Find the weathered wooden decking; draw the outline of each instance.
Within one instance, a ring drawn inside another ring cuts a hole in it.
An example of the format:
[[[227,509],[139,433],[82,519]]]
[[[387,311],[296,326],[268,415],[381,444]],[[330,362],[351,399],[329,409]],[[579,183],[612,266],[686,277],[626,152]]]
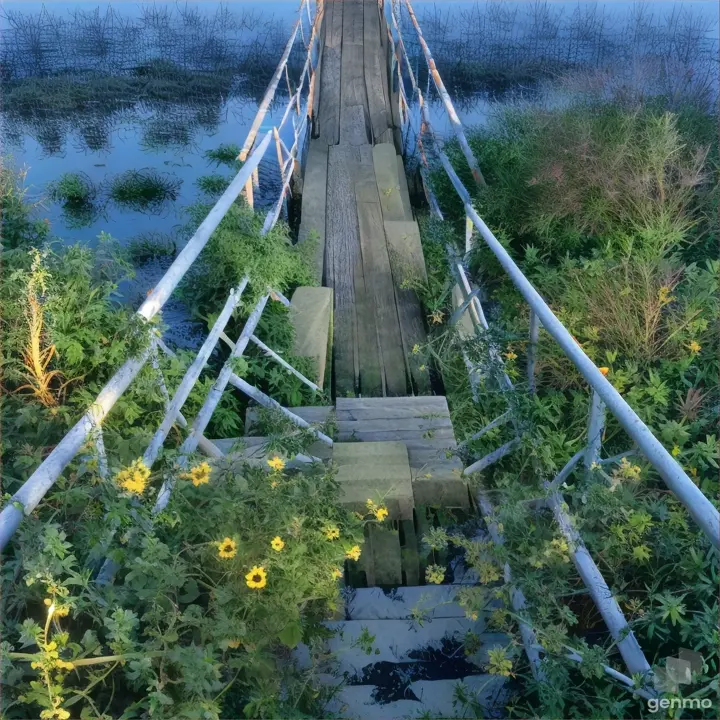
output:
[[[426,338],[418,295],[407,286],[426,277],[417,224],[413,219],[403,162],[396,145],[396,122],[389,79],[386,23],[375,0],[325,0],[316,114],[305,170],[300,235],[301,241],[314,231],[320,238],[317,260],[317,278],[334,290],[333,366],[335,395],[340,397],[355,393],[367,396],[422,394],[430,391],[427,373],[415,360],[411,349]]]

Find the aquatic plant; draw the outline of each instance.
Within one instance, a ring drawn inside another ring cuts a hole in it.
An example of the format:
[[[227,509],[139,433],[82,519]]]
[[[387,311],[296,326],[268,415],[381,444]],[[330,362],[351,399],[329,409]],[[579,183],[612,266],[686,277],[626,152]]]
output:
[[[166,202],[177,200],[182,180],[165,173],[161,173],[151,168],[146,168],[139,170],[129,170],[113,178],[109,184],[109,195],[111,199],[121,206],[141,211],[158,212]]]
[[[177,251],[177,243],[176,236],[172,233],[168,233],[152,231],[141,234],[131,239],[127,248],[130,259],[136,265],[140,265],[149,261],[161,258],[170,258],[174,257]]]
[[[91,205],[97,195],[97,190],[93,182],[87,174],[80,172],[70,172],[62,174],[59,178],[48,185],[48,195],[53,201],[61,203],[66,206],[77,208]]]
[[[196,182],[197,187],[204,193],[210,196],[219,196],[227,189],[230,179],[217,174],[213,174],[209,175],[201,176]]]
[[[238,162],[238,157],[241,151],[241,147],[235,144],[229,143],[231,144],[221,144],[216,148],[205,152],[204,157],[213,162],[218,166],[222,164],[235,167]]]

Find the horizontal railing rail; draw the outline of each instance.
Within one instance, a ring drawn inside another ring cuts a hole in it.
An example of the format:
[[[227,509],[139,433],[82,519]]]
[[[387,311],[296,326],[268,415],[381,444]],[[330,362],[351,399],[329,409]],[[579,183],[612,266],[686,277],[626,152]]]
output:
[[[137,311],[137,315],[147,325],[148,343],[143,351],[127,360],[106,384],[89,408],[12,497],[0,513],[0,550],[6,546],[24,518],[35,509],[66,468],[89,441],[94,443],[100,476],[108,477],[108,465],[101,423],[149,360],[155,372],[165,404],[165,414],[143,457],[149,468],[155,461],[174,423],[190,430],[180,449],[180,465],[198,448],[211,457],[222,457],[222,452],[202,435],[228,383],[266,407],[279,407],[292,422],[311,431],[322,441],[332,445],[332,440],[237,376],[228,363],[242,355],[250,341],[316,391],[320,389],[255,337],[254,331],[269,297],[288,306],[288,300],[276,289],[268,289],[248,318],[242,334],[191,426],[182,414],[181,409],[217,344],[248,283],[245,277],[237,289],[231,290],[225,306],[171,399],[157,357],[158,348],[168,355],[173,353],[163,342],[159,331],[149,323],[162,309],[195,262],[234,202],[244,191],[248,204],[253,205],[252,188],[259,184],[258,168],[274,140],[280,172],[280,188],[278,198],[267,214],[261,233],[265,236],[278,221],[291,191],[291,179],[307,138],[308,119],[313,109],[312,92],[303,100],[304,89],[313,87],[319,52],[318,27],[323,14],[311,11],[312,0],[301,0],[293,30],[243,145],[241,155],[242,167],[182,250]],[[259,135],[267,114],[276,100],[276,92],[283,72],[288,79],[288,101],[281,122]],[[302,36],[306,59],[295,90],[290,85],[287,66],[298,35]],[[159,493],[156,510],[167,505],[172,487],[166,483]],[[289,150],[281,139],[288,124],[292,123],[293,143]]]
[[[633,688],[633,680],[606,665],[605,672],[642,697],[654,697],[657,691],[650,685],[652,671],[615,598],[579,535],[562,496],[562,483],[582,460],[587,471],[596,463],[618,462],[631,453],[642,453],[716,548],[720,548],[720,516],[717,510],[577,343],[475,210],[471,195],[461,181],[431,124],[428,105],[418,84],[402,35],[402,7],[406,9],[410,24],[414,29],[431,79],[449,119],[452,130],[477,184],[484,185],[484,179],[449,95],[438,72],[410,0],[390,0],[386,4],[389,43],[391,50],[393,90],[397,83],[399,108],[407,140],[413,131],[420,160],[420,174],[431,212],[442,221],[443,214],[432,186],[429,153],[435,156],[462,202],[466,218],[465,253],[461,256],[455,247],[447,246],[449,261],[463,298],[461,313],[467,310],[477,334],[483,335],[488,326],[478,294],[472,287],[464,260],[473,248],[475,233],[479,234],[530,307],[530,325],[527,366],[529,392],[536,393],[534,377],[540,327],[544,328],[588,383],[591,394],[586,445],[570,460],[553,481],[544,485],[545,503],[552,511],[557,525],[568,544],[574,564],[604,620],[631,675],[640,674],[646,678],[642,689]],[[603,461],[600,455],[607,408],[634,442],[631,450]],[[520,437],[516,437],[466,468],[464,474],[470,474],[485,469],[522,445]],[[542,681],[543,675],[532,628],[521,618],[521,638],[535,678]],[[478,504],[496,543],[503,543],[494,519],[495,512],[485,492],[478,492]],[[510,409],[466,441],[463,447],[492,428],[513,421]],[[481,369],[469,362],[465,354],[471,386],[475,394]],[[513,610],[524,616],[525,598],[517,588],[512,597]],[[567,658],[582,662],[581,654],[568,648]],[[415,127],[412,119],[414,102],[419,110],[420,122]],[[490,351],[497,363],[502,364],[490,343]],[[510,567],[505,566],[506,581],[510,582]],[[409,78],[411,94],[404,88]]]

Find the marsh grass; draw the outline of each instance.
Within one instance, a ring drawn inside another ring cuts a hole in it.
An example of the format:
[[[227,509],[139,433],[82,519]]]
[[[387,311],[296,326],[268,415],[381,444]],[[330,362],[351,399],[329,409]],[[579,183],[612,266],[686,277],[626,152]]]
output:
[[[48,186],[48,195],[53,201],[61,203],[66,206],[76,207],[87,206],[93,203],[97,195],[97,190],[91,179],[85,173],[72,172],[65,173],[59,178]]]
[[[166,173],[161,173],[151,168],[146,168],[139,170],[129,170],[113,178],[109,182],[108,195],[114,202],[123,207],[144,212],[157,212],[161,211],[166,202],[171,202],[177,199],[182,181]]]
[[[128,245],[128,253],[131,260],[135,265],[140,265],[150,261],[165,258],[173,258],[177,252],[177,237],[172,233],[156,232],[150,231],[139,235],[131,239]]]
[[[218,174],[212,174],[199,177],[196,183],[197,187],[205,194],[211,197],[219,196],[226,190],[230,182],[230,179]]]
[[[238,159],[238,157],[241,151],[241,147],[235,144],[232,143],[228,144],[222,144],[216,148],[205,152],[205,158],[212,162],[214,162],[216,166],[225,165],[239,170],[242,165]]]

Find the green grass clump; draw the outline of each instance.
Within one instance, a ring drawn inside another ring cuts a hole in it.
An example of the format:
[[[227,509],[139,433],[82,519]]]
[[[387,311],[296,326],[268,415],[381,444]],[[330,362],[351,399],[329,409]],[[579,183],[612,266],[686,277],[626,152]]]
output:
[[[201,176],[196,182],[197,187],[205,194],[211,196],[217,196],[222,194],[228,187],[230,180],[223,176],[216,174]]]
[[[117,176],[110,181],[109,196],[119,205],[141,211],[157,211],[168,201],[173,201],[177,199],[182,181],[167,174],[160,173],[153,169],[147,168],[140,170],[129,170]]]
[[[139,235],[132,239],[128,245],[128,253],[131,260],[135,265],[140,265],[149,261],[167,257],[170,258],[174,257],[177,251],[177,245],[175,237],[172,233],[152,232],[148,232]]]
[[[205,158],[213,162],[218,166],[222,164],[232,167],[239,166],[239,162],[238,157],[241,151],[241,147],[235,144],[231,143],[229,144],[222,144],[215,149],[206,151]]]
[[[91,205],[97,196],[97,190],[93,182],[85,173],[71,172],[62,174],[59,178],[48,186],[48,195],[54,201],[64,205],[77,208]]]

